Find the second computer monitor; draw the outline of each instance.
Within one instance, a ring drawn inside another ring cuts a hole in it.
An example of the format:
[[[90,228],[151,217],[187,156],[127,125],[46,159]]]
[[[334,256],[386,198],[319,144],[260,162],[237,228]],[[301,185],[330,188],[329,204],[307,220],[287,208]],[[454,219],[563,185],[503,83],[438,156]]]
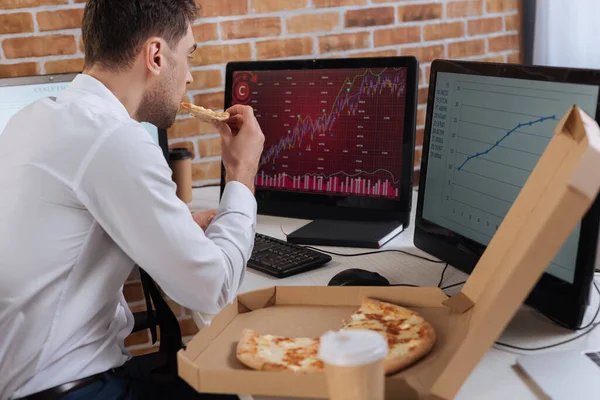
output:
[[[322,218],[345,219],[408,219],[412,184],[415,121],[416,117],[417,60],[412,57],[394,57],[347,60],[307,60],[231,63],[227,65],[226,107],[235,104],[245,104],[253,107],[255,115],[265,135],[265,144],[255,184],[260,213],[316,219]]]

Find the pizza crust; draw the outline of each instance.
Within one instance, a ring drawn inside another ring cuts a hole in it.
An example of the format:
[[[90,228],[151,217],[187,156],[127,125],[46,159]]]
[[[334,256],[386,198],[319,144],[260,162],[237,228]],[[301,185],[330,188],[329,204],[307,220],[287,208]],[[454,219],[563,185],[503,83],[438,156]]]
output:
[[[236,355],[238,360],[250,368],[257,370],[263,370],[263,367],[267,361],[259,357],[257,351],[257,343],[258,333],[251,329],[244,329],[236,349]]]
[[[224,122],[230,119],[230,114],[227,112],[223,112],[215,111],[189,103],[183,102],[182,101],[181,106],[189,111],[191,115],[203,121],[207,122],[211,122],[215,121]]]

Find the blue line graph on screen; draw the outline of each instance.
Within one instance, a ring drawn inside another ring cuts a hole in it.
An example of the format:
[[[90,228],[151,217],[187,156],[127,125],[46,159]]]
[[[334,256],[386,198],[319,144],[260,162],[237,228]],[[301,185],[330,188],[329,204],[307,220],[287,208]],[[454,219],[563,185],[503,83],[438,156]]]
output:
[[[507,132],[503,137],[490,147],[484,151],[476,153],[476,154],[468,156],[466,159],[457,169],[459,172],[469,161],[487,154],[499,145],[514,132],[523,127],[529,126],[549,120],[557,120],[556,115],[545,117],[541,117],[538,119],[523,123],[520,123],[512,129]]]

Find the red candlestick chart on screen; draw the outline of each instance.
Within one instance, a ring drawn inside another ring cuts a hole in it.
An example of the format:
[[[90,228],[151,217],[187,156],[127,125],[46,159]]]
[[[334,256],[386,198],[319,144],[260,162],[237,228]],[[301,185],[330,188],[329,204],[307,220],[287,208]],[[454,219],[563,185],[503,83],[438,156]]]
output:
[[[256,187],[315,193],[370,196],[375,197],[398,198],[401,173],[406,83],[405,69],[380,68],[376,69],[353,69],[243,72],[236,75],[233,91],[234,103],[250,104],[265,135],[265,144],[256,181]]]

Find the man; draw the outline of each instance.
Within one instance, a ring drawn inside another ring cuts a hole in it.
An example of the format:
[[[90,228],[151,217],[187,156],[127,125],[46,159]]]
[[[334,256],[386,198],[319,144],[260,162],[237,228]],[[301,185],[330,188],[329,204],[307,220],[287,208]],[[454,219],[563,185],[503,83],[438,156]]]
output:
[[[252,186],[265,139],[250,107],[232,106],[230,121],[217,126],[222,136],[222,157],[228,181],[219,209],[204,232],[183,202],[178,199],[167,161],[140,123],[144,120],[164,129],[173,124],[187,84],[193,81],[187,65],[196,46],[191,27],[197,12],[194,0],[88,0],[85,8],[82,32],[85,45],[85,69],[58,98],[38,101],[13,116],[0,138],[0,395],[0,399],[137,399],[161,392],[168,398],[187,398],[190,386],[162,388],[145,377],[135,376],[123,343],[134,323],[121,288],[136,263],[142,267],[173,300],[210,318],[235,298],[252,248],[256,221],[256,205]],[[75,389],[62,396],[73,385]]]

